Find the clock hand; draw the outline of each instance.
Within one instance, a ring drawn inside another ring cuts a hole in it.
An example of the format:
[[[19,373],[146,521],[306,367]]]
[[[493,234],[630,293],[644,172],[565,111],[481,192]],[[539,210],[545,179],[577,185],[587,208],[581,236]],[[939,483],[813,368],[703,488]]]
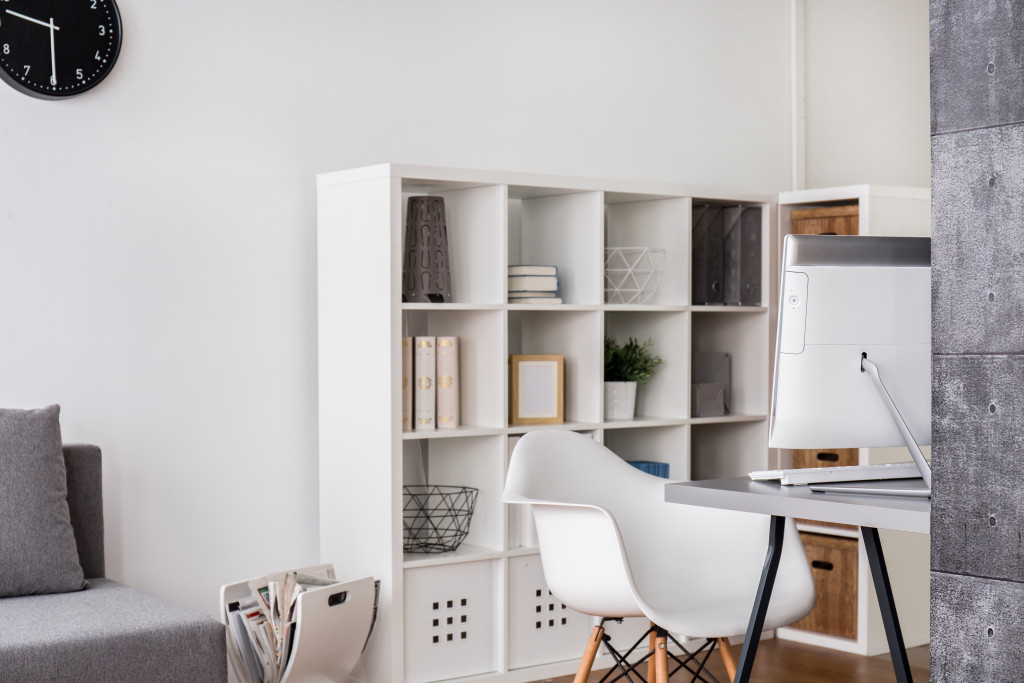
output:
[[[57,85],[55,51],[55,32],[57,28],[53,23],[53,20],[51,16],[48,27],[49,27],[51,62],[51,85]]]
[[[8,9],[5,11],[9,14],[40,25],[46,27],[51,28],[51,26],[53,30],[59,30],[59,27],[53,26],[52,20],[48,23],[38,20]]]

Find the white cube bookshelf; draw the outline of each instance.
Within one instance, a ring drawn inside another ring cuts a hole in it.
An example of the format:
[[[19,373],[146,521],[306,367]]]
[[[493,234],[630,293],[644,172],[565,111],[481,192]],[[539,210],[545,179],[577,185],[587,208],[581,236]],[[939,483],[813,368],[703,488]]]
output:
[[[372,575],[382,580],[377,627],[352,678],[369,683],[423,683],[454,678],[519,683],[573,672],[584,643],[587,619],[570,611],[548,628],[536,629],[536,590],[545,591],[531,518],[499,502],[511,451],[519,435],[538,429],[573,430],[593,437],[626,459],[667,462],[672,479],[737,475],[768,466],[767,419],[769,401],[773,231],[776,195],[721,191],[668,185],[389,164],[318,176],[320,515],[320,556],[348,575]],[[690,303],[692,207],[697,204],[760,205],[763,218],[762,300],[759,306],[695,306]],[[461,426],[453,431],[401,432],[401,336],[460,336]],[[401,280],[405,214],[408,197],[429,194],[445,197],[453,302],[446,304],[401,303]],[[402,484],[472,485],[480,491],[468,538],[456,552],[433,555],[402,552]],[[565,358],[565,424],[556,425],[509,425],[508,357],[512,354],[562,354]],[[604,336],[651,339],[664,364],[638,395],[637,417],[630,421],[605,421],[603,401]],[[605,304],[603,269],[605,247],[655,247],[666,252],[659,287],[644,305]],[[693,350],[727,351],[733,356],[733,415],[693,419],[689,393]],[[558,265],[563,305],[508,305],[506,267],[517,262]],[[626,640],[645,626],[640,620],[613,628]],[[465,619],[472,629],[445,630],[448,618]]]

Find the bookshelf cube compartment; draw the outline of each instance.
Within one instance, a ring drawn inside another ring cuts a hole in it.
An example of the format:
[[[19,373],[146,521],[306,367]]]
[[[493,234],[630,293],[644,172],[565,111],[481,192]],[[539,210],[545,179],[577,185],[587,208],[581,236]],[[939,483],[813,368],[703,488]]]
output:
[[[496,671],[498,664],[495,623],[498,612],[498,600],[495,589],[498,573],[497,560],[417,568],[405,571],[404,625],[405,635],[405,682],[410,683],[424,683]]]
[[[405,336],[459,336],[459,360],[460,424],[461,428],[486,427],[500,428],[504,425],[505,403],[504,389],[505,347],[505,318],[500,310],[450,310],[440,305],[436,308],[417,308],[403,311]],[[429,438],[433,433],[428,431],[421,433]]]
[[[642,195],[610,195],[606,195],[606,247],[650,247],[664,250],[665,255],[662,263],[658,286],[652,297],[646,301],[646,305],[686,305],[689,300],[690,265],[688,232],[690,221],[690,200],[686,198],[665,198],[655,199]]]
[[[626,429],[606,429],[604,433],[604,445],[625,461],[637,460],[663,462],[669,465],[668,479],[676,481],[685,481],[690,479],[687,454],[689,426],[681,426],[634,428]]]
[[[564,418],[566,422],[599,423],[602,418],[603,339],[602,334],[602,317],[600,311],[510,311],[508,315],[508,354],[559,354],[564,356]]]
[[[689,338],[687,322],[690,314],[683,312],[661,312],[617,311],[605,313],[605,335],[614,338],[621,346],[632,336],[642,343],[650,339],[654,342],[650,350],[654,354],[662,357],[664,362],[656,368],[650,381],[637,387],[636,417],[662,417],[687,418],[687,392],[680,391],[680,387],[687,387],[690,361],[688,352]]]
[[[730,415],[767,415],[770,401],[769,370],[769,338],[764,312],[756,310],[745,311],[740,307],[734,307],[726,311],[701,311],[695,308],[692,314],[692,352],[725,352],[730,354],[731,372],[728,411]]]
[[[604,200],[602,192],[568,192],[554,195],[539,193],[538,188],[510,187],[508,219],[508,264],[553,265],[558,267],[559,289],[564,304],[578,304],[597,305],[603,301],[603,253],[602,236]]]
[[[405,442],[403,470],[403,484],[422,484],[446,486],[466,486],[479,489],[467,536],[456,553],[466,555],[478,552],[490,552],[503,550],[504,519],[500,497],[504,484],[504,468],[505,436],[493,436],[421,440],[413,442]],[[439,556],[416,553],[405,553],[405,560],[410,561]]]
[[[478,304],[504,304],[504,270],[506,246],[504,239],[507,216],[507,191],[504,185],[463,188],[459,184],[408,180],[403,181],[402,208],[402,234],[404,239],[409,196],[428,195],[443,197],[445,204],[448,250],[452,287],[453,303]]]
[[[691,467],[693,480],[746,476],[751,471],[765,468],[768,457],[766,444],[768,423],[765,419],[750,422],[734,423],[727,422],[711,424],[692,425],[690,451],[692,455]]]
[[[726,201],[711,199],[693,198],[690,225],[692,256],[691,300],[694,306],[710,305],[715,306],[725,305],[757,307],[766,305],[770,292],[772,269],[771,253],[772,245],[773,206],[769,204]],[[752,220],[753,233],[741,233],[749,236],[741,238],[737,222],[741,212],[745,220]],[[757,287],[754,292],[747,289],[750,285]]]
[[[509,558],[508,595],[508,667],[514,669],[580,658],[592,628],[593,618],[570,609],[551,594],[546,584],[539,555],[527,555]]]

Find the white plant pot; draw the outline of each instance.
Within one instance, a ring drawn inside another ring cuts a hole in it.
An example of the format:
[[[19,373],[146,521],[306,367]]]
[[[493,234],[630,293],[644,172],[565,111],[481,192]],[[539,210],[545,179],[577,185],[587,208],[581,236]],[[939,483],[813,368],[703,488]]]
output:
[[[634,418],[637,382],[609,382],[605,381],[604,386],[604,411],[606,420],[629,420]]]

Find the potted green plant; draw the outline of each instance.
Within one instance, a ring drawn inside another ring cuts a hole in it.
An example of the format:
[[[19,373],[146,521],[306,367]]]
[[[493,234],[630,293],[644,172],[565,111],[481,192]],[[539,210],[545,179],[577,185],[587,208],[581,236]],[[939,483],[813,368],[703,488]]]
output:
[[[650,339],[642,343],[631,336],[626,343],[621,345],[613,338],[605,337],[605,374],[604,378],[605,416],[607,420],[634,419],[637,386],[645,383],[650,379],[657,367],[663,363],[663,359],[650,351],[654,341]]]

